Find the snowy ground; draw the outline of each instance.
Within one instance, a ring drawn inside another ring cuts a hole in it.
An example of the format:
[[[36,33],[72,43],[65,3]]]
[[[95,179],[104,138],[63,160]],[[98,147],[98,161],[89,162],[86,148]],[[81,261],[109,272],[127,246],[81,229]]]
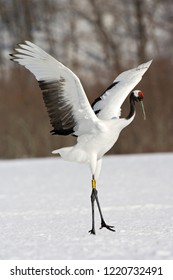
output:
[[[99,230],[100,222],[98,211],[96,217],[96,236],[89,235],[87,231],[91,228],[90,189],[90,173],[88,167],[79,164],[66,162],[58,158],[23,160],[0,161],[0,259],[120,259],[173,259],[173,154],[155,154],[149,155],[114,156],[104,158],[102,173],[99,182],[99,197],[105,219],[108,224],[115,226],[116,232],[111,232],[105,229]]]

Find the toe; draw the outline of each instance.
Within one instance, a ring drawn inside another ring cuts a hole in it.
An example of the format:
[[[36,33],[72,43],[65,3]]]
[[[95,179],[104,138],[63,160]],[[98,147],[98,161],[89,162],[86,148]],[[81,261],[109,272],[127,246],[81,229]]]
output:
[[[95,235],[95,231],[96,230],[93,229],[89,230],[89,233]]]

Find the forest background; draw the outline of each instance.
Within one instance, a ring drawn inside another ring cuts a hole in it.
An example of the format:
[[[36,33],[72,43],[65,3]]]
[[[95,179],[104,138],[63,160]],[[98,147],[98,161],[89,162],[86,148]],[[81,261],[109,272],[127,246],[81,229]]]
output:
[[[68,67],[79,76],[89,99],[91,103],[105,90],[120,72],[134,67],[153,58],[153,63],[141,82],[136,88],[142,90],[145,96],[144,103],[148,120],[144,121],[139,107],[137,110],[137,114],[132,124],[123,131],[116,145],[111,149],[110,153],[135,153],[164,152],[173,151],[173,22],[173,0],[126,0],[122,1],[114,0],[79,0],[0,0],[0,139],[0,158],[38,157],[49,156],[54,149],[73,144],[77,140],[73,137],[53,136],[49,133],[51,127],[38,85],[33,75],[23,68],[10,61],[9,53],[13,52],[14,47],[25,40],[30,40],[48,52]],[[122,108],[122,116],[126,116],[129,109],[128,98]]]

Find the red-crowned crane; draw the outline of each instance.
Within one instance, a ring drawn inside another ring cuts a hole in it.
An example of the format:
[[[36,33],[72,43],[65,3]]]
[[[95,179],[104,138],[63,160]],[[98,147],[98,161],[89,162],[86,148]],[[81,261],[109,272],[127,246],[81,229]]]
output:
[[[94,203],[96,200],[101,219],[101,228],[106,227],[108,230],[115,231],[113,226],[107,225],[103,217],[98,198],[98,193],[96,187],[96,182],[99,176],[102,162],[102,158],[116,142],[122,129],[131,123],[135,116],[135,102],[140,102],[142,106],[145,119],[143,103],[144,94],[139,90],[133,90],[149,67],[152,61],[140,65],[136,68],[121,73],[105,91],[102,95],[98,98],[90,105],[79,78],[68,68],[34,44],[26,40],[23,44],[19,44],[12,55],[12,60],[22,65],[32,72],[36,78],[42,91],[43,97],[53,129],[51,133],[57,135],[73,135],[77,137],[77,142],[74,146],[61,148],[53,151],[53,154],[59,154],[64,160],[88,163],[90,167],[92,176],[91,183],[92,190],[91,195],[92,219],[92,227],[90,233],[95,235],[94,208]],[[120,114],[121,106],[130,92],[130,110],[127,118],[120,118]]]

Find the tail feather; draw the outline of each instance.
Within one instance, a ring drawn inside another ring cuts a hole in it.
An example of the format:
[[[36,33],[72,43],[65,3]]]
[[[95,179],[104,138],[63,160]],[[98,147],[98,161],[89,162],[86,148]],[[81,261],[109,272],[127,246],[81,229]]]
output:
[[[67,147],[59,149],[52,151],[52,154],[60,154],[61,157],[65,160],[70,161],[83,162],[87,162],[88,160],[87,154],[84,150],[74,147],[76,146],[70,146],[72,147]]]

